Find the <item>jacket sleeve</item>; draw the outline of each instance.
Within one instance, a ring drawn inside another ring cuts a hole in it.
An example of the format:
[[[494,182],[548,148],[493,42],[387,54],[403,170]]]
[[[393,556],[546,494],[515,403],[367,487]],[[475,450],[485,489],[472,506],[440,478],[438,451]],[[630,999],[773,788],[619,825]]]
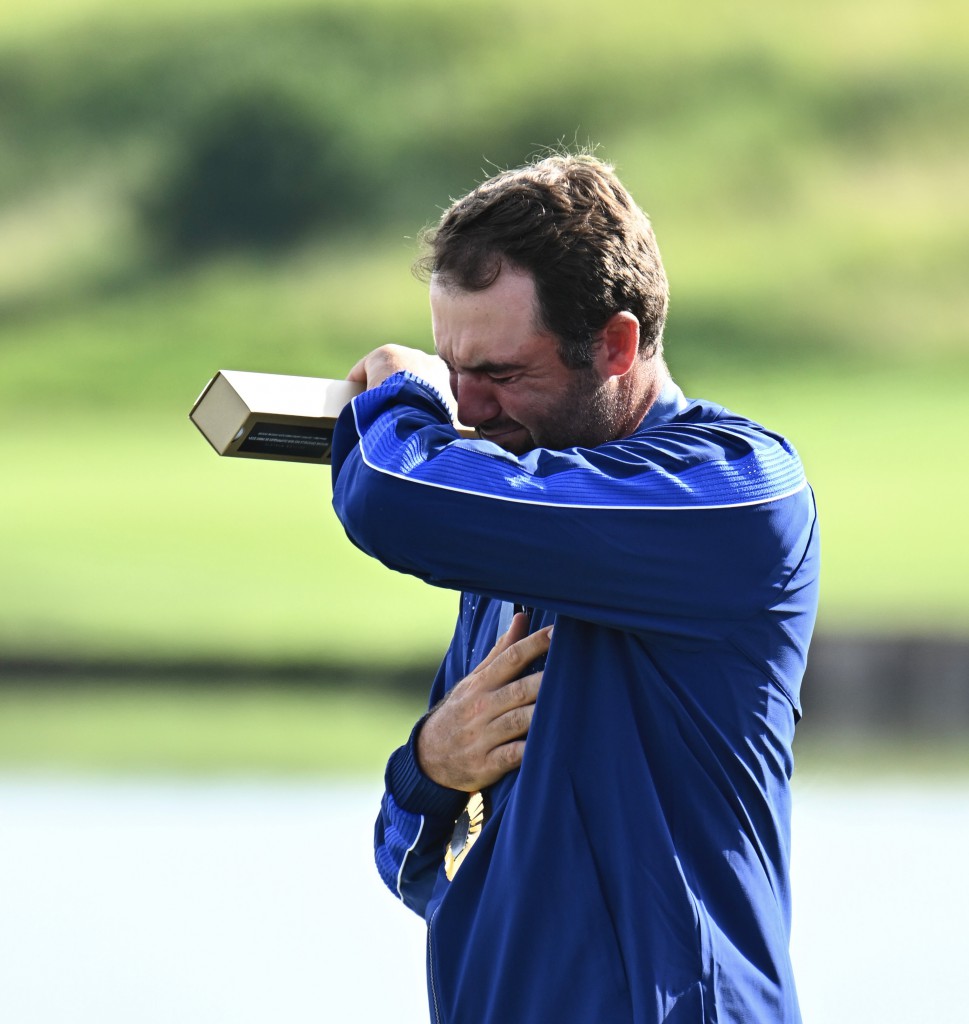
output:
[[[405,372],[356,398],[344,411],[335,430],[332,468],[334,507],[352,542],[393,569],[417,576],[432,584],[517,602],[614,628],[696,640],[723,638],[741,620],[779,601],[805,550],[814,508],[797,454],[784,439],[715,406],[695,402],[670,422],[593,449],[535,450],[519,458],[486,441],[458,439],[443,402],[429,384]]]
[[[374,843],[375,861],[380,877],[390,890],[409,908],[422,916],[433,891],[455,823],[468,800],[468,794],[441,786],[423,774],[416,758],[416,742],[427,714],[415,725],[407,742],[391,755],[385,771],[385,789],[375,827]],[[431,688],[430,707],[434,707],[444,694],[453,645]]]
[[[468,800],[467,794],[441,787],[421,773],[414,754],[414,743],[421,721],[406,744],[393,753],[388,763],[385,778],[385,788],[375,829],[375,862],[381,878],[390,890],[410,909],[423,916],[434,887],[455,822]]]

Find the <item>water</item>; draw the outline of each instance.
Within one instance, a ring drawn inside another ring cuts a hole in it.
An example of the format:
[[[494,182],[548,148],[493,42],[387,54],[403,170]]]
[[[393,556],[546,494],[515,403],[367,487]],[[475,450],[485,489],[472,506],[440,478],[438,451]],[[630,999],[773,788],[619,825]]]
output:
[[[371,869],[372,813],[378,794],[367,788],[233,782],[228,784],[128,783],[10,780],[0,785],[0,1020],[5,1024],[187,1024],[398,1020],[424,1023],[423,922],[394,903]]]
[[[967,1018],[963,980],[968,953],[969,889],[965,874],[969,859],[969,783],[943,788],[913,784],[892,787],[808,788],[796,791],[793,881],[795,908],[792,950],[805,1024],[913,1023],[962,1024]]]
[[[376,786],[264,782],[91,781],[10,777],[0,780],[0,1020],[6,1024],[244,1024],[273,1021],[426,1024],[423,924],[385,892],[371,866],[372,821],[380,790]],[[961,986],[969,892],[962,873],[969,862],[969,784],[944,790],[927,786],[842,788],[802,785],[795,802],[795,925],[793,949],[805,1021],[826,1024],[962,1021]]]

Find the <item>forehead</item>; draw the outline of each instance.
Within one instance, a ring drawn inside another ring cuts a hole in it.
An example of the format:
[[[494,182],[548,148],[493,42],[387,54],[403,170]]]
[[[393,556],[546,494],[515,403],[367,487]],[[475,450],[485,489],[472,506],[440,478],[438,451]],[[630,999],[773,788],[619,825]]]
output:
[[[537,328],[537,303],[534,282],[530,274],[504,268],[489,288],[473,291],[452,287],[433,276],[430,285],[430,301],[435,345],[440,355],[454,365],[473,366],[483,362],[512,362],[525,356],[539,340],[555,341],[551,335]]]

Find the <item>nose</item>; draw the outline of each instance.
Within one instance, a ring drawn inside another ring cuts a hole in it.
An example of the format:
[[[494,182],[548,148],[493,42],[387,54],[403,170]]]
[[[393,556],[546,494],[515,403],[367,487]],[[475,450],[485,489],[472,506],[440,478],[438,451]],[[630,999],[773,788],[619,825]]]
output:
[[[458,420],[466,426],[476,427],[493,419],[501,414],[501,406],[495,396],[493,385],[488,381],[472,375],[451,373],[451,387],[457,403]]]

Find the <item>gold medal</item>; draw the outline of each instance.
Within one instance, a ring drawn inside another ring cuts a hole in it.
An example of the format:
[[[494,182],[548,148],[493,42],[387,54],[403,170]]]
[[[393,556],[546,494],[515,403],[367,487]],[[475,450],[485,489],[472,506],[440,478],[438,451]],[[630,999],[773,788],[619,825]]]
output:
[[[455,874],[480,833],[485,819],[484,799],[480,791],[471,794],[468,804],[456,821],[452,835],[445,852],[445,872],[449,881],[453,879]]]

